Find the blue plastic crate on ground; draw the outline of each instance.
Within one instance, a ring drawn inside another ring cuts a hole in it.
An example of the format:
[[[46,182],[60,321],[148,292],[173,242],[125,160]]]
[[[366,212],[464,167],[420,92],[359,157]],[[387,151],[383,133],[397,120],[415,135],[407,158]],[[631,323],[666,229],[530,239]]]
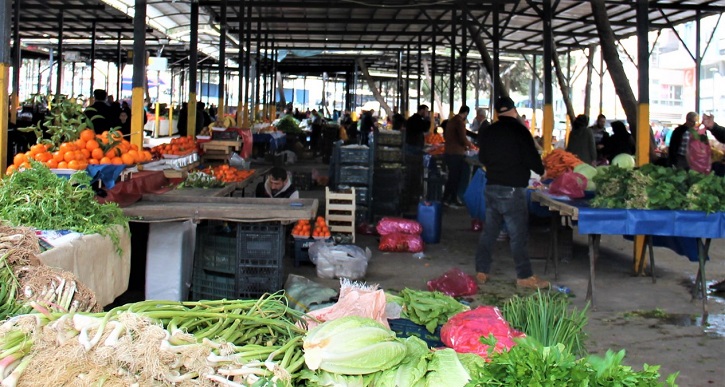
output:
[[[415,336],[426,342],[430,348],[441,347],[445,346],[440,339],[441,326],[437,327],[434,333],[430,333],[423,325],[418,325],[407,319],[389,319],[388,322],[392,331],[394,331],[399,338],[404,338],[412,336]]]

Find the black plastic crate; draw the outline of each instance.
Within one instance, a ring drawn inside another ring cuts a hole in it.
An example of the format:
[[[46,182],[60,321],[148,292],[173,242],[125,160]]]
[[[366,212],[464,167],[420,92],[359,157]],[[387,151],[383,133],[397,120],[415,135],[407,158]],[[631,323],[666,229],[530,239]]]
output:
[[[402,146],[403,142],[403,133],[400,131],[384,131],[380,130],[382,131],[377,132],[375,136],[375,141],[376,145],[401,146]]]
[[[237,141],[239,138],[239,133],[235,131],[212,131],[212,140],[226,140]]]
[[[239,261],[240,267],[277,268],[282,268],[282,260],[285,254],[284,236],[285,232],[285,227],[278,223],[237,223],[237,243],[239,255]]]
[[[399,163],[403,161],[403,157],[402,148],[384,147],[379,147],[377,150],[377,160],[383,162],[390,162]]]
[[[391,330],[395,332],[397,337],[404,338],[415,336],[426,342],[430,348],[442,347],[445,346],[440,337],[441,326],[437,327],[434,333],[430,333],[425,326],[416,324],[407,319],[387,319]]]
[[[307,172],[293,172],[293,183],[296,188],[301,191],[306,191],[310,189],[312,185],[311,173]]]
[[[366,147],[362,148],[356,146],[354,147],[340,147],[340,151],[339,155],[341,163],[351,163],[368,164],[370,161],[370,149]]]
[[[300,263],[311,262],[309,255],[309,247],[316,241],[314,238],[300,239],[295,238],[294,243],[294,263],[295,267],[298,267]],[[327,239],[328,243],[332,241],[331,237],[330,239]]]
[[[238,294],[235,288],[236,284],[234,275],[212,274],[202,269],[196,268],[193,273],[191,292],[191,299],[195,301],[202,300],[233,299],[239,298]]]
[[[369,201],[369,197],[368,192],[369,192],[368,187],[356,187],[355,189],[356,199],[356,203],[358,204],[367,205]]]
[[[240,272],[238,277],[239,297],[243,299],[250,298],[258,298],[266,293],[272,293],[282,289],[282,272],[280,268],[266,267],[260,267],[244,266],[240,265]]]
[[[352,166],[342,166],[340,169],[339,181],[337,182],[340,184],[368,184],[369,180],[369,173],[370,169],[368,167]]]
[[[237,249],[236,232],[234,229],[234,224],[223,222],[208,222],[197,227],[194,266],[200,269],[215,273],[221,273],[233,275],[236,273],[237,257]]]

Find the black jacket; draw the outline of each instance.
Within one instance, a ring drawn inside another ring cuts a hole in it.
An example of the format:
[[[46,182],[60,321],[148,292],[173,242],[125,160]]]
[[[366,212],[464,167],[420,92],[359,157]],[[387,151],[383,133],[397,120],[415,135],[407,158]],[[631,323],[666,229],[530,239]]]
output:
[[[501,116],[498,121],[483,130],[479,130],[478,138],[479,148],[479,159],[486,168],[487,174],[487,184],[515,187],[527,187],[530,179],[530,171],[534,171],[540,175],[544,174],[544,169],[541,158],[535,146],[533,137],[524,125],[517,118]]]
[[[118,114],[113,118],[113,109],[103,101],[97,101],[83,112],[92,121],[94,130],[96,134],[100,134],[105,131],[107,131],[114,127],[118,120]]]
[[[406,136],[406,143],[410,145],[417,146],[422,148],[424,145],[424,136],[428,131],[430,127],[430,121],[426,119],[417,113],[416,113],[407,119],[405,126]]]
[[[683,124],[675,128],[671,136],[669,145],[668,150],[668,161],[669,165],[673,166],[677,165],[677,161],[679,149],[682,143],[682,139],[685,132],[687,132],[688,128],[687,126]]]

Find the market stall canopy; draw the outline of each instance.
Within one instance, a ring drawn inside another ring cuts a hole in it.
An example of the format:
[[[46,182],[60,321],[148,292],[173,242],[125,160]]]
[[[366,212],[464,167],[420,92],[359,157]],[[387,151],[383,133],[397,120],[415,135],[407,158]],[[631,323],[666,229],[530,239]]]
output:
[[[492,49],[493,16],[494,4],[499,4],[500,49],[502,54],[541,53],[543,49],[543,1],[523,0],[501,0],[497,1],[461,0],[424,1],[414,0],[249,0],[243,1],[199,0],[199,67],[212,66],[218,60],[222,7],[227,7],[227,58],[229,68],[237,67],[238,53],[251,29],[251,50],[254,55],[264,49],[266,39],[270,48],[287,51],[278,68],[284,73],[314,73],[350,70],[358,57],[364,57],[371,71],[397,71],[399,53],[416,55],[419,44],[427,56],[435,43],[437,55],[448,56],[453,45],[460,54],[462,48],[468,49],[469,65],[478,67],[478,54],[465,26],[469,24],[476,26],[488,48]],[[132,17],[136,0],[23,0],[20,4],[20,35],[26,49],[42,52],[56,47],[61,15],[64,21],[64,51],[77,52],[80,59],[90,59],[92,26],[96,28],[96,58],[115,62],[118,54],[116,45],[120,36],[122,50],[130,51],[132,47]],[[172,66],[187,66],[191,1],[149,0],[147,8],[147,50],[168,57]],[[589,1],[569,0],[551,0],[553,33],[557,50],[562,51],[582,48],[599,42]],[[725,1],[703,0],[651,0],[649,13],[650,29],[657,30],[725,11]],[[605,3],[614,35],[619,39],[636,34],[635,1],[599,0]],[[295,55],[295,50],[317,50],[317,55]],[[444,72],[450,61],[441,61],[436,65]]]

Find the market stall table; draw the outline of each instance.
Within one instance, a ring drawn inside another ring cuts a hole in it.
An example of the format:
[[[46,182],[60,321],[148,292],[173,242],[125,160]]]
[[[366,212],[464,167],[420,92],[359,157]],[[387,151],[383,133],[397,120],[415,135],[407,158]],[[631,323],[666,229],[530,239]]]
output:
[[[562,199],[539,191],[532,193],[532,199],[547,207],[559,216],[566,216],[577,222],[579,233],[588,235],[589,247],[590,271],[587,299],[593,302],[595,266],[599,253],[599,244],[601,235],[646,235],[648,240],[645,245],[649,248],[653,280],[654,282],[654,260],[651,237],[656,236],[697,238],[698,247],[698,260],[699,268],[693,291],[693,300],[700,292],[703,302],[703,311],[707,314],[707,298],[705,274],[705,262],[708,256],[711,238],[725,238],[725,213],[720,212],[708,214],[700,211],[668,210],[607,209],[597,208],[590,208],[587,201]],[[554,263],[558,257],[553,255]]]

